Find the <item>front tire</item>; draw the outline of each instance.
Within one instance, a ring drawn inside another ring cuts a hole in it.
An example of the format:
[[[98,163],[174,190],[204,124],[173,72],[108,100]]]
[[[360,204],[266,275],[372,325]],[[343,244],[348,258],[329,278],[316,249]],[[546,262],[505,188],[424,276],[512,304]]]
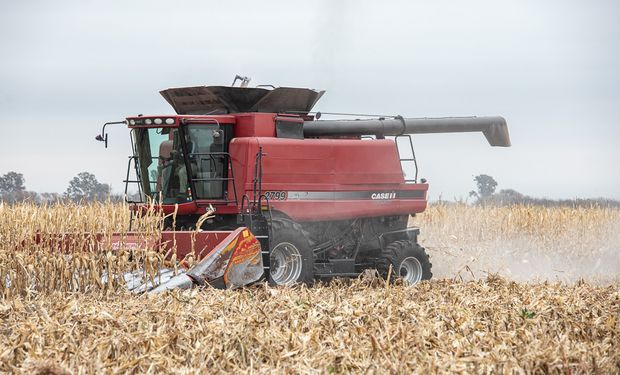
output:
[[[430,259],[424,248],[415,242],[407,240],[401,240],[390,243],[384,250],[381,258],[377,265],[377,269],[382,276],[387,279],[390,266],[392,267],[391,280],[400,279],[407,285],[414,285],[424,280],[430,280],[432,276]]]
[[[311,283],[313,280],[313,268],[314,264],[313,253],[308,240],[299,224],[287,219],[273,219],[271,227],[270,248],[269,282],[273,285],[282,285],[289,286],[298,283]]]

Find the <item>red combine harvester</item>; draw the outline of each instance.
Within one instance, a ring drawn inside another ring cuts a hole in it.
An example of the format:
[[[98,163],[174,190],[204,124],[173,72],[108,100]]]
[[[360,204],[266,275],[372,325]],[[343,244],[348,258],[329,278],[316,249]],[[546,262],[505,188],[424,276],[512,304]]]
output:
[[[140,199],[129,201],[137,212],[152,200],[167,214],[177,211],[176,220],[165,222],[171,233],[195,229],[198,218],[213,207],[213,216],[201,222],[201,234],[218,233],[222,235],[245,226],[262,245],[262,266],[270,282],[279,285],[310,282],[316,278],[355,277],[366,269],[374,268],[386,277],[391,266],[392,274],[411,284],[432,278],[431,265],[427,252],[416,241],[420,229],[408,226],[409,217],[426,210],[428,183],[419,178],[410,134],[462,132],[482,132],[492,146],[511,146],[506,121],[501,117],[428,118],[411,119],[399,116],[341,120],[320,120],[321,113],[311,111],[324,92],[301,88],[249,88],[246,81],[239,87],[205,86],[166,89],[160,92],[178,114],[158,116],[138,115],[117,123],[126,124],[130,129],[133,153],[129,160],[125,193],[132,184],[137,187]],[[98,139],[107,142],[106,123]],[[407,175],[402,168],[407,164],[411,165]]]

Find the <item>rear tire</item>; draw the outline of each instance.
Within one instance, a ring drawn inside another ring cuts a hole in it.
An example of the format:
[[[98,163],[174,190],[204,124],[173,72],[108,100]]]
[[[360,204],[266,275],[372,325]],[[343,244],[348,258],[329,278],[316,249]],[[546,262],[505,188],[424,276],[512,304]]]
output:
[[[270,248],[270,258],[269,281],[271,285],[283,285],[288,286],[298,283],[310,283],[314,280],[313,273],[314,260],[312,250],[301,226],[293,221],[286,219],[273,219],[271,227]]]
[[[389,271],[390,265],[392,266],[391,281],[398,279],[402,279],[405,284],[414,285],[423,280],[429,280],[433,277],[431,270],[432,266],[429,257],[424,248],[415,242],[407,240],[401,240],[390,243],[382,252],[382,256],[377,265],[377,269],[382,277],[387,278]]]

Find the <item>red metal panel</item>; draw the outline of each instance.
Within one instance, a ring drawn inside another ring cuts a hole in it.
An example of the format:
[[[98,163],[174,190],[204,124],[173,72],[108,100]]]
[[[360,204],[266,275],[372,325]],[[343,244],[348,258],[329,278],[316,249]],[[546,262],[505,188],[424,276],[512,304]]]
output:
[[[266,154],[263,160],[263,183],[284,183],[293,184],[314,183],[325,183],[335,185],[379,184],[394,184],[405,183],[397,152],[395,143],[390,140],[312,139],[295,140],[297,139],[259,138],[258,141]]]
[[[275,121],[274,123],[275,114],[271,113],[245,113],[243,114],[236,115],[236,124],[234,128],[235,133],[235,137],[275,137]]]
[[[242,202],[242,197],[247,191],[247,186],[249,186],[250,194],[252,189],[251,186],[252,179],[254,178],[254,167],[256,154],[260,148],[256,137],[248,137],[246,138],[235,138],[230,143],[229,152],[231,156],[237,193],[237,200],[241,206]],[[229,195],[233,193],[229,190]]]
[[[161,234],[161,244],[166,251],[171,251],[176,243],[177,253],[177,259],[181,260],[188,254],[193,253],[197,255],[197,260],[201,259],[209,253],[214,248],[233,232],[231,231],[207,231],[203,232],[185,231],[163,231]]]

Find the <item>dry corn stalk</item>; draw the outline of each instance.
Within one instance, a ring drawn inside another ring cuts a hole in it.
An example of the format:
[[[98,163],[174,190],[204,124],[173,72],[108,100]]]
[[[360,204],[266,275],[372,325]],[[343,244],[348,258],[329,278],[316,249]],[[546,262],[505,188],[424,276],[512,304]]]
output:
[[[12,206],[0,204],[0,281],[0,293],[5,295],[43,293],[52,291],[75,292],[102,291],[108,293],[124,286],[122,274],[129,271],[145,269],[144,278],[152,280],[156,277],[157,271],[164,266],[169,266],[160,250],[145,248],[112,250],[112,234],[127,234],[130,216],[128,207],[123,204],[93,203],[88,205],[58,204],[39,206],[29,203]],[[161,215],[151,206],[144,216],[134,219],[133,228],[145,240],[158,237],[162,224]]]

